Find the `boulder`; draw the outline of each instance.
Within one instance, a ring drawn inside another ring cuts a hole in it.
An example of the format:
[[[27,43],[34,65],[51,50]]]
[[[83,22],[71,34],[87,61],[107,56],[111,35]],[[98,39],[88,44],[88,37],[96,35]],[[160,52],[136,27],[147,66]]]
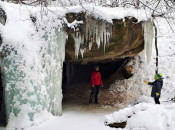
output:
[[[128,122],[123,121],[125,122],[117,122],[106,125],[113,128],[125,128],[127,123]]]

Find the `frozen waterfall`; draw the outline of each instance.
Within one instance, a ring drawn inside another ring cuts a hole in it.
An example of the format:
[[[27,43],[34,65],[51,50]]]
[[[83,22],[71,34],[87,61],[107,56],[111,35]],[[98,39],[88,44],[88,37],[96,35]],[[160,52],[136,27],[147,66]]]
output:
[[[48,99],[49,103],[48,110],[54,115],[61,115],[62,113],[62,73],[63,63],[65,59],[65,45],[67,38],[67,34],[62,30],[59,31],[57,28],[55,31],[55,34],[49,39],[46,40],[49,41],[49,44],[46,44],[43,60],[44,60],[44,64],[43,65],[46,72],[45,81],[47,88],[47,93],[49,94],[49,98]]]
[[[36,115],[44,111],[50,112],[54,115],[62,115],[62,71],[63,63],[65,56],[65,46],[67,35],[63,32],[56,30],[54,35],[47,40],[49,44],[46,44],[36,51],[28,52],[26,47],[23,45],[17,47],[9,44],[4,41],[3,45],[1,49],[2,55],[1,64],[1,68],[3,83],[5,87],[5,97],[7,113],[7,117],[9,117],[9,127],[13,127],[22,128],[30,125],[30,121],[33,121]]]
[[[36,16],[36,21],[34,24],[31,19],[30,21],[31,13],[27,8],[20,7],[21,10],[15,8],[19,7],[11,5],[13,6],[11,7],[4,8],[9,21],[4,26],[0,26],[1,33],[2,39],[2,44],[0,49],[1,53],[1,58],[0,58],[2,78],[3,85],[5,92],[5,97],[6,111],[8,123],[8,128],[23,128],[27,127],[32,126],[34,122],[38,124],[48,119],[53,115],[57,116],[62,114],[62,70],[63,64],[65,57],[65,46],[67,35],[63,29],[61,21],[56,16],[52,14],[47,14],[53,19],[48,19],[48,16],[44,16],[40,19],[41,16],[39,12]],[[57,20],[57,22],[53,22],[54,17]],[[45,117],[44,119],[41,117]]]
[[[144,33],[143,31],[144,37],[144,44],[145,42],[144,46],[143,57],[148,64],[149,64],[149,63],[151,59],[152,49],[153,37],[154,33],[153,28],[153,24],[151,20],[150,20],[146,22],[143,22],[142,27],[143,25]]]

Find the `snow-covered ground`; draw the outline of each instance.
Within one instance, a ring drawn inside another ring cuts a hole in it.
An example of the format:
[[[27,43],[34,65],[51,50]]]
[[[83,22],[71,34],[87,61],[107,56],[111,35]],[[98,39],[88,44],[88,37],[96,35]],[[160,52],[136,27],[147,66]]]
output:
[[[111,130],[115,129],[105,125],[106,122],[109,123],[127,121],[127,125],[125,129],[123,130],[128,130],[132,129],[137,130],[174,130],[175,128],[175,103],[164,103],[160,105],[156,105],[153,103],[142,103],[132,106],[128,106],[127,108],[123,109],[120,110],[111,114],[108,114],[112,112],[111,111],[93,110],[93,108],[96,105],[92,106],[73,106],[69,105],[64,108],[63,111],[63,116],[59,117],[53,117],[49,120],[37,126],[36,126],[24,129],[26,130],[49,130],[47,129],[54,130],[99,130],[97,129],[104,130]],[[5,128],[1,128],[1,130],[5,130]],[[15,130],[13,129],[6,129],[9,130]]]
[[[109,128],[104,125],[103,118],[104,114],[109,114],[110,112],[110,111],[96,110],[98,109],[93,110],[93,109],[95,106],[96,105],[88,106],[89,105],[84,106],[80,106],[76,105],[76,106],[69,105],[64,108],[63,109],[63,114],[61,117],[57,117],[50,120],[45,123],[41,124],[40,126],[34,127],[27,129],[28,130],[46,130],[50,129],[55,130],[61,129],[59,130],[90,130],[88,129],[95,130],[99,129],[102,130],[108,130]]]
[[[175,103],[171,103],[158,105],[146,103],[141,103],[132,107],[128,107],[112,114],[105,116],[104,121],[108,123],[118,122],[122,122],[126,121],[127,123],[126,128],[124,129],[128,130],[132,129],[141,130],[174,130],[175,128]]]
[[[95,130],[99,129],[102,130],[106,130],[110,129],[110,128],[104,125],[104,123],[103,118],[105,114],[109,114],[113,111],[109,110],[105,110],[99,109],[96,108],[100,106],[98,105],[90,105],[92,106],[86,105],[75,105],[66,104],[68,105],[63,105],[63,115],[60,117],[53,117],[49,120],[37,126],[32,127],[30,128],[26,128],[26,130],[88,130],[90,129]],[[0,128],[0,130],[5,130],[5,128]],[[13,129],[6,129],[9,130],[15,130]]]

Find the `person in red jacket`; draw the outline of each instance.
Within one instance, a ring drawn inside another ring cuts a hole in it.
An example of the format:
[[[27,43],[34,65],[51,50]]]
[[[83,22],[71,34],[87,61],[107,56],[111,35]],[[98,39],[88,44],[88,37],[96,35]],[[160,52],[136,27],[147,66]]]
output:
[[[92,104],[92,101],[95,94],[95,104],[98,104],[98,97],[100,86],[103,87],[103,83],[101,77],[101,73],[99,71],[99,66],[95,66],[95,71],[92,72],[91,78],[92,90],[90,95],[89,104]]]

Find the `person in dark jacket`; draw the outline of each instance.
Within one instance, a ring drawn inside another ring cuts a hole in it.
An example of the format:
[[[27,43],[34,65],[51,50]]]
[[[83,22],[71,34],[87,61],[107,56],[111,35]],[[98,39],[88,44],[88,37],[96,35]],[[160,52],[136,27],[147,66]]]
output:
[[[100,87],[103,87],[103,81],[102,83],[101,73],[99,71],[99,66],[95,66],[95,71],[92,72],[91,76],[91,80],[92,88],[89,101],[89,104],[92,104],[92,101],[95,94],[95,104],[98,104],[98,96]]]
[[[161,90],[163,86],[163,81],[162,74],[156,74],[155,77],[155,81],[153,82],[151,82],[144,80],[145,83],[149,85],[152,85],[152,88],[151,97],[153,97],[156,104],[160,104],[160,103],[159,99],[161,94]]]

